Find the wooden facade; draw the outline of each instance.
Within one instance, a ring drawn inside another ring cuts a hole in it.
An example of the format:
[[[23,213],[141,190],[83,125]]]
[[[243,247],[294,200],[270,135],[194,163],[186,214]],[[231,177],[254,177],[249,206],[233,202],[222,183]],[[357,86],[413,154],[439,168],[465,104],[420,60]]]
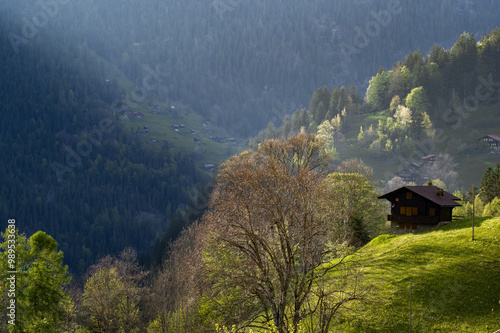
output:
[[[444,222],[452,221],[452,208],[460,205],[455,201],[460,199],[435,186],[406,186],[393,191],[379,197],[387,200],[391,202],[391,214],[387,217],[391,224],[391,231],[398,234],[428,229],[436,226]]]
[[[481,138],[480,139],[481,142],[483,142],[490,147],[494,149],[499,149],[500,147],[500,137],[495,135],[488,135]]]

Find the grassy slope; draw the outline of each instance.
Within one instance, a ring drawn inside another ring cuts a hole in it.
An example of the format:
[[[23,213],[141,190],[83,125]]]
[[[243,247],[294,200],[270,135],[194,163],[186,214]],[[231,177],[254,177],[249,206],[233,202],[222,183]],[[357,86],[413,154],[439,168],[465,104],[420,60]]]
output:
[[[363,248],[365,282],[373,285],[374,289],[367,304],[359,304],[354,307],[357,313],[349,315],[342,326],[334,328],[336,332],[409,332],[409,289],[412,282],[412,332],[492,332],[500,328],[500,218],[482,219],[476,220],[475,241],[471,240],[471,220],[464,220],[430,231],[400,236],[379,236]]]
[[[149,136],[140,135],[141,138],[152,145],[160,145],[165,141],[175,148],[188,153],[197,151],[199,154],[198,167],[202,168],[205,163],[218,165],[224,161],[230,156],[241,152],[246,146],[246,142],[240,139],[233,143],[228,142],[224,143],[217,143],[209,138],[213,136],[225,136],[228,138],[234,136],[222,129],[212,125],[207,128],[203,128],[203,123],[204,119],[198,114],[189,109],[177,107],[175,111],[171,109],[169,103],[158,102],[151,99],[147,99],[140,103],[136,103],[130,96],[130,93],[134,87],[133,83],[123,76],[118,79],[119,86],[127,92],[129,96],[127,107],[133,112],[141,112],[145,116],[142,118],[137,118],[132,115],[128,116],[125,125],[133,131],[142,130],[145,126],[149,126]],[[169,111],[163,113],[157,113],[152,111],[152,106],[160,106]],[[171,126],[180,124],[184,124],[186,128],[178,132],[174,131]],[[195,136],[199,138],[199,142],[194,141]],[[197,134],[192,134],[190,130],[195,130]],[[158,140],[153,144],[151,140]]]

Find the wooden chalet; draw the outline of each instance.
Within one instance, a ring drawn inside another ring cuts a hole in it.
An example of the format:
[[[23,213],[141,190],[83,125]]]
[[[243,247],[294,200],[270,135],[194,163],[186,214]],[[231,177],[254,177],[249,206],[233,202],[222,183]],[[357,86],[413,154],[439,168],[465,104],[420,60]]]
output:
[[[452,208],[462,205],[456,202],[459,198],[435,186],[405,186],[383,195],[378,198],[383,199],[387,199],[391,204],[391,214],[387,217],[391,224],[391,233],[396,234],[400,234],[433,228],[447,223],[452,220]]]
[[[415,183],[421,178],[420,171],[419,172],[420,167],[417,163],[412,163],[407,166],[407,167],[400,171],[395,174],[396,176],[400,177],[403,181],[407,183],[411,182],[415,182]]]
[[[481,138],[480,137],[480,141],[485,143],[486,144],[490,147],[495,149],[499,149],[500,147],[500,137],[495,135],[488,135]]]
[[[436,160],[437,155],[435,154],[431,154],[423,157],[421,157],[422,162],[427,165],[433,165]]]

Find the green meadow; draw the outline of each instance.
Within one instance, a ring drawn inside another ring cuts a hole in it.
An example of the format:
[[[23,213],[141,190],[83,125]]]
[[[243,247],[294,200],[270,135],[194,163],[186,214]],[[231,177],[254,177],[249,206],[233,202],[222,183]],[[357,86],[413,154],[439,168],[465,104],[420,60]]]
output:
[[[434,230],[399,236],[391,235],[383,235],[374,239],[357,253],[362,263],[363,285],[370,286],[372,290],[365,300],[350,304],[350,311],[345,312],[334,332],[435,332],[493,332],[500,329],[500,218],[483,218],[475,220],[474,240],[472,240],[472,222],[469,218],[455,222]],[[411,325],[410,322],[410,302],[411,304]]]

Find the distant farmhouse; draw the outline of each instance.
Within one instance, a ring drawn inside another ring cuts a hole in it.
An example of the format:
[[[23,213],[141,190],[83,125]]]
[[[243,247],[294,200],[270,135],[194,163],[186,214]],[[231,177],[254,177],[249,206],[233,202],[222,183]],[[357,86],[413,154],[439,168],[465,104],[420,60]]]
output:
[[[420,171],[420,165],[416,163],[410,163],[407,167],[400,171],[396,173],[396,176],[400,177],[403,181],[407,183],[412,182],[417,183],[420,179],[421,178]]]
[[[213,164],[205,164],[204,166],[205,170],[210,171],[208,172],[213,172],[215,168],[215,165]]]
[[[495,135],[488,135],[478,139],[482,142],[488,145],[489,147],[494,149],[497,150],[500,148],[500,137]]]
[[[431,154],[423,157],[421,157],[421,159],[426,165],[433,165],[436,160],[437,155],[435,154]]]
[[[429,229],[443,225],[451,221],[453,208],[461,205],[456,202],[459,198],[435,186],[405,186],[383,195],[378,198],[383,199],[387,199],[391,204],[391,214],[387,217],[391,224],[391,234],[402,234]]]
[[[425,174],[425,167],[430,167],[435,163],[437,158],[437,154],[432,154],[425,156],[421,157],[418,163],[413,162],[408,164],[405,168],[396,173],[395,176],[400,177],[403,181],[407,183],[412,182],[417,184],[428,180]]]

